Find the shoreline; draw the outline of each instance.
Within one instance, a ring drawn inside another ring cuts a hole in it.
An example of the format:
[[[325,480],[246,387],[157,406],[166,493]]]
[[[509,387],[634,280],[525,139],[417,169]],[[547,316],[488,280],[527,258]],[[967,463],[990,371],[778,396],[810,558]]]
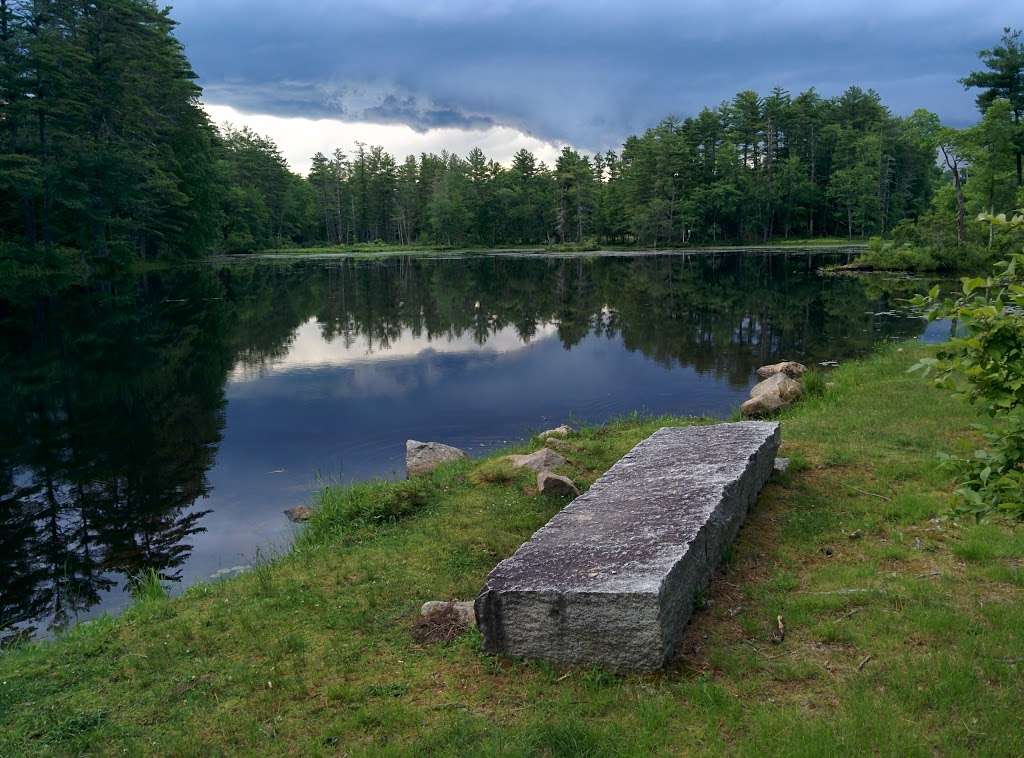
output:
[[[273,249],[250,253],[220,254],[209,258],[215,261],[348,258],[369,259],[393,257],[426,257],[449,258],[476,257],[649,257],[665,255],[710,254],[767,254],[792,253],[859,254],[867,249],[867,243],[812,242],[776,243],[757,245],[722,245],[655,248],[617,247],[613,246],[579,250],[554,247],[533,246],[518,248],[437,248],[414,246],[403,248],[383,247],[379,250],[369,249],[365,245],[351,248],[315,248]]]
[[[124,615],[88,621],[55,640],[27,644],[0,653],[0,752],[283,753],[381,749],[457,753],[466,749],[553,752],[567,734],[602,753],[647,754],[690,743],[715,752],[745,751],[800,737],[828,749],[918,753],[958,745],[989,753],[1018,753],[1024,737],[1012,727],[1024,702],[1015,665],[1024,626],[1024,535],[1000,524],[953,524],[938,520],[951,502],[952,476],[936,465],[935,453],[970,449],[974,410],[905,370],[926,348],[905,343],[843,365],[828,376],[832,386],[783,412],[783,451],[793,461],[789,473],[766,488],[686,632],[681,656],[665,673],[627,676],[486,657],[473,630],[448,645],[417,645],[408,630],[424,600],[473,597],[487,572],[566,503],[529,492],[528,483],[495,465],[496,455],[445,466],[421,480],[327,488],[317,512],[287,554],[234,578],[192,586],[175,600],[147,590]],[[573,477],[586,487],[627,450],[660,425],[695,423],[695,419],[633,417],[573,434]],[[777,614],[785,617],[788,631],[783,644],[770,640]],[[510,452],[536,448],[527,441]]]

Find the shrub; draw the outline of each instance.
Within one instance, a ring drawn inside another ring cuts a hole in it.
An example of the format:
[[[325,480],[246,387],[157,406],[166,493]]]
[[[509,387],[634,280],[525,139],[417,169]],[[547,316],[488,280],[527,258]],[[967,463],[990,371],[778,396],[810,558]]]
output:
[[[129,589],[134,600],[139,603],[164,600],[168,597],[167,590],[163,584],[160,576],[153,568],[149,568],[129,577]]]
[[[962,278],[961,295],[953,299],[939,299],[940,291],[937,286],[926,296],[919,296],[912,302],[926,308],[930,319],[951,318],[963,326],[964,334],[951,340],[936,358],[924,359],[910,369],[936,373],[936,383],[963,393],[971,402],[980,405],[997,423],[986,435],[988,447],[977,450],[970,459],[947,458],[959,473],[960,512],[972,513],[979,518],[998,511],[1024,520],[1024,275],[1024,254],[1015,254],[995,265],[994,275],[987,278]],[[1011,221],[1001,214],[996,217],[983,215],[978,218],[1001,228],[1024,228],[1024,216],[1016,215]]]
[[[809,397],[821,396],[825,393],[827,383],[825,375],[820,371],[813,369],[804,374],[801,379],[804,387],[805,394]]]

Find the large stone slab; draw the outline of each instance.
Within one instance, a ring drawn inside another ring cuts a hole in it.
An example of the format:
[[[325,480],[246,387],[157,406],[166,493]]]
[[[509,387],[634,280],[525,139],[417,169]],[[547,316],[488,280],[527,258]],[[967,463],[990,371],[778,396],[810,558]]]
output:
[[[734,538],[748,510],[771,475],[781,437],[778,423],[750,421],[737,423],[660,429],[621,459],[584,494],[574,500],[492,571],[474,605],[486,652],[569,663],[596,663],[618,670],[648,670],[661,667],[671,655],[692,612],[696,594],[706,587],[725,549]]]

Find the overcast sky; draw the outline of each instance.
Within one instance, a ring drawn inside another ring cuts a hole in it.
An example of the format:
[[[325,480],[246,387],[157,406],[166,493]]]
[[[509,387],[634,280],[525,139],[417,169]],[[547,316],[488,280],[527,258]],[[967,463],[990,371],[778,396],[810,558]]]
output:
[[[816,2],[577,0],[372,0],[177,0],[173,14],[215,120],[249,124],[276,139],[295,170],[306,170],[312,152],[350,146],[356,140],[379,144],[398,155],[446,147],[462,154],[476,144],[501,161],[525,145],[549,162],[563,143],[590,151],[611,148],[669,114],[687,116],[747,88],[765,93],[777,84],[795,93],[812,86],[828,97],[852,84],[876,89],[897,114],[925,106],[953,126],[975,120],[973,98],[956,81],[977,65],[976,50],[996,43],[1004,25],[1024,26],[1024,0],[984,3],[953,0],[823,0]]]

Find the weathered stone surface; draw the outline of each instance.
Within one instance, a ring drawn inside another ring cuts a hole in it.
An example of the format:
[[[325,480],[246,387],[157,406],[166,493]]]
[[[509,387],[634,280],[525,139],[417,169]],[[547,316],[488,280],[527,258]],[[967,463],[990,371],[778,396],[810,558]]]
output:
[[[426,601],[421,608],[421,616],[427,616],[440,611],[446,611],[450,606],[451,610],[460,621],[468,626],[475,626],[476,624],[474,605],[473,601]]]
[[[779,363],[763,366],[757,370],[757,374],[760,379],[766,379],[776,374],[783,373],[791,378],[796,379],[800,378],[807,370],[806,366],[800,363],[793,361],[785,361]]]
[[[406,468],[408,477],[428,473],[443,463],[461,459],[466,457],[466,453],[461,449],[436,442],[422,442],[414,440],[406,440]]]
[[[543,471],[549,471],[567,464],[567,460],[565,458],[554,451],[545,447],[530,454],[526,455],[511,455],[506,457],[516,468],[527,467],[539,473]]]
[[[575,499],[490,574],[474,608],[487,652],[570,663],[597,663],[620,670],[647,670],[661,667],[671,655],[690,616],[696,593],[706,586],[725,548],[734,538],[747,511],[770,476],[780,440],[778,423],[750,422],[661,429],[622,458],[583,495]]]
[[[788,470],[790,463],[790,459],[786,458],[776,458],[774,462],[774,472],[778,474],[784,474]]]
[[[537,476],[537,488],[541,494],[578,497],[580,493],[578,489],[572,480],[567,477],[555,474],[548,471],[540,471]]]
[[[313,513],[313,509],[307,506],[301,505],[284,510],[284,514],[293,522],[303,522],[309,520]]]
[[[564,437],[571,434],[575,431],[571,426],[564,424],[559,426],[542,432],[537,435],[538,438],[543,439],[554,436],[555,437]]]

